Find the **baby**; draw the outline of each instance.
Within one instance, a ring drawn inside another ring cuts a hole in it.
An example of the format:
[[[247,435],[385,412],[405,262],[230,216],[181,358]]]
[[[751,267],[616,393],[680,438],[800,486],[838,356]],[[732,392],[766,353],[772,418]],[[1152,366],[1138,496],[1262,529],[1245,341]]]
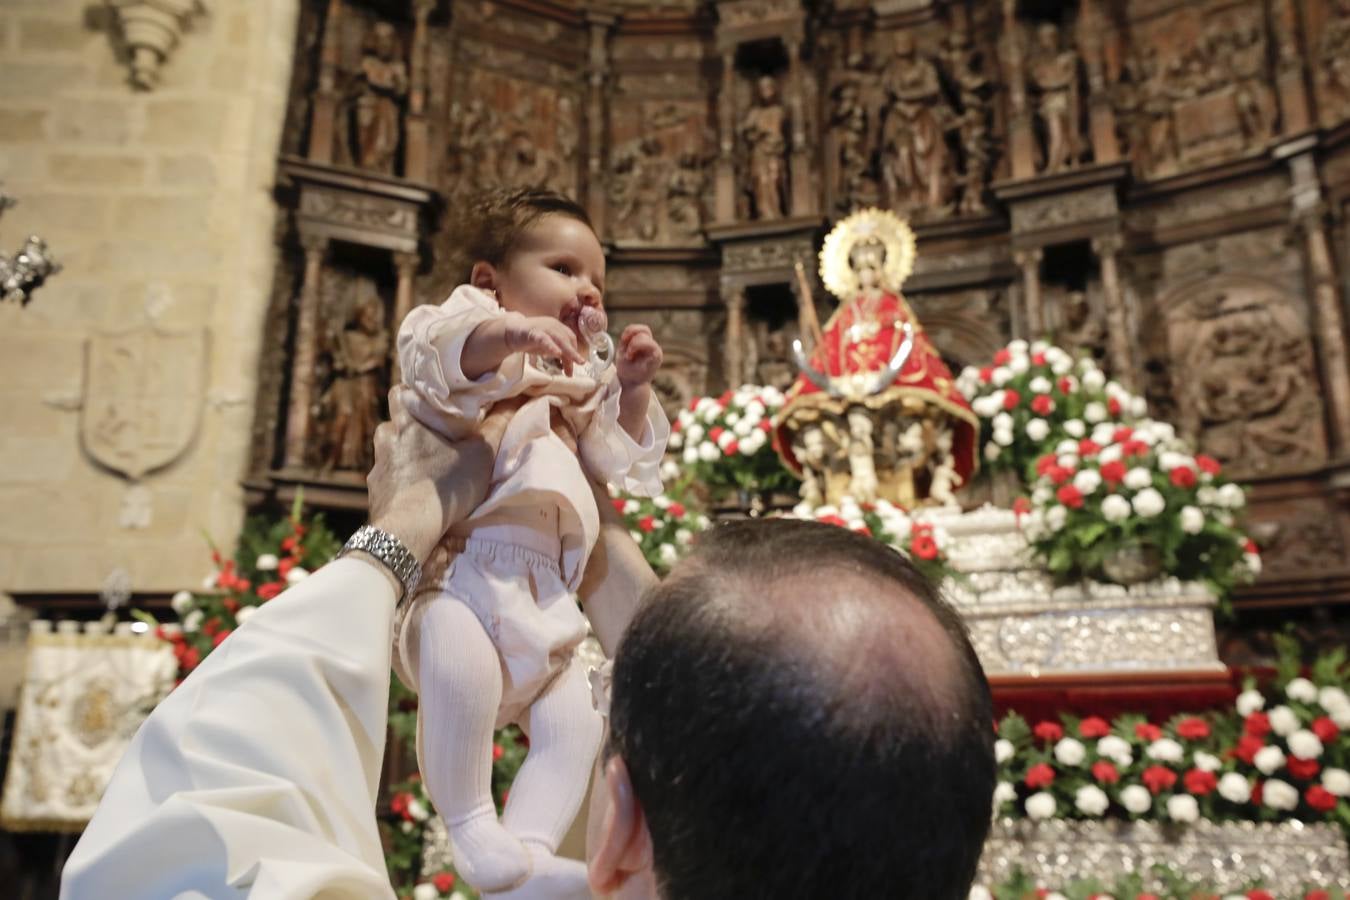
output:
[[[469,280],[440,305],[415,307],[400,327],[398,349],[404,383],[413,389],[409,410],[423,423],[453,438],[476,426],[493,405],[507,401],[514,408],[497,456],[486,499],[464,523],[452,529],[396,625],[395,666],[401,679],[420,693],[417,757],[428,790],[449,831],[456,868],[479,891],[543,898],[588,897],[585,866],[555,853],[579,806],[603,731],[586,678],[573,654],[588,628],[574,595],[598,536],[599,514],[589,481],[607,482],[633,493],[655,496],[662,489],[658,469],[670,428],[650,386],[663,354],[647,326],[628,326],[615,349],[604,332],[603,296],[606,258],[582,208],[559,194],[531,189],[491,194],[478,204],[464,248],[474,261]],[[493,729],[518,722],[531,739],[530,748],[498,822],[490,791]]]

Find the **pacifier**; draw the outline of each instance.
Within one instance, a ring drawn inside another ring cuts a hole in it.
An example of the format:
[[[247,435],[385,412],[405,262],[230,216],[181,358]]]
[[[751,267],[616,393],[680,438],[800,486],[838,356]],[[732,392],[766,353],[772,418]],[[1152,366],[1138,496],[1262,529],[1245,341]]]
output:
[[[588,347],[588,362],[585,368],[588,374],[597,380],[614,363],[615,347],[613,339],[605,330],[607,326],[607,318],[603,310],[596,307],[585,307],[579,313],[579,326]]]

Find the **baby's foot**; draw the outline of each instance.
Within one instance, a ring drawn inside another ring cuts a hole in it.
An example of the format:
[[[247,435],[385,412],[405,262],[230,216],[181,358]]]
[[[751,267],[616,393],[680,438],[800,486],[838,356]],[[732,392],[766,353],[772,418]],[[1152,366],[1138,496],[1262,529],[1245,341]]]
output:
[[[527,881],[513,889],[501,892],[485,893],[485,900],[591,900],[592,896],[588,883],[586,866],[579,861],[558,857],[544,845],[530,841],[525,841],[533,867],[533,872]]]
[[[503,827],[497,819],[494,808],[489,807],[455,823],[447,822],[452,848],[455,867],[467,882],[481,892],[507,890],[523,884],[531,875],[531,854],[523,843]]]

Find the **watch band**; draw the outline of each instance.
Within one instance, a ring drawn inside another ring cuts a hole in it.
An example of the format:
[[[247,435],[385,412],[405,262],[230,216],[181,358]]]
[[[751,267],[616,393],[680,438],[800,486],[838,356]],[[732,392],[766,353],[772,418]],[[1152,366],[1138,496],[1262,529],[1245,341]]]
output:
[[[354,550],[365,552],[378,560],[400,581],[404,588],[403,597],[410,596],[421,577],[421,565],[397,537],[371,525],[363,525],[348,540],[337,556],[341,557]]]

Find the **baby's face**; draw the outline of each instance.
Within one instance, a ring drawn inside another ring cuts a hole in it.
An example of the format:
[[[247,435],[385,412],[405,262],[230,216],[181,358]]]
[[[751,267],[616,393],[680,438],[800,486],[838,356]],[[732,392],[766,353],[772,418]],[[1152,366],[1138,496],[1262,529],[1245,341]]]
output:
[[[569,216],[550,214],[539,219],[525,232],[518,247],[498,272],[496,281],[497,297],[503,308],[529,316],[544,316],[558,319],[571,327],[583,341],[588,331],[604,330],[603,301],[605,258],[598,239],[587,225]],[[585,314],[587,329],[581,321],[583,310],[594,310]]]

